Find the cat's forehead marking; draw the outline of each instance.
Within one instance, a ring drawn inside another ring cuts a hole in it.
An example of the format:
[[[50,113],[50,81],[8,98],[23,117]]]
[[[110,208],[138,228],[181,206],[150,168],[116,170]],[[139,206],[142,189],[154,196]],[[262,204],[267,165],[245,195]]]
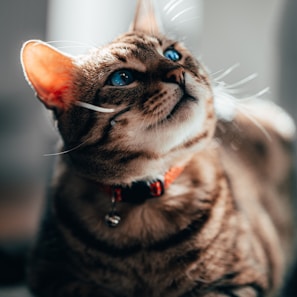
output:
[[[123,35],[119,40],[129,46],[133,46],[137,48],[139,50],[146,50],[153,49],[158,50],[162,48],[163,44],[163,40],[160,38],[156,36],[144,35],[146,34],[128,33],[130,34]]]
[[[155,59],[157,53],[163,56],[162,40],[156,37],[145,35],[131,34],[131,33],[123,36],[115,40],[115,41],[104,47],[99,49],[97,53],[99,60],[106,65],[118,67],[125,66],[126,63],[128,68],[132,65],[138,70],[144,72],[147,70],[147,63],[149,60],[151,64]]]
[[[100,59],[105,65],[109,65],[114,67],[113,68],[123,67],[127,67],[130,68],[132,64],[134,69],[139,71],[142,72],[146,71],[146,65],[142,63],[141,62],[139,58],[139,49],[134,45],[128,45],[123,43],[119,43],[117,44],[113,44],[106,48],[103,48],[100,52],[99,60]]]
[[[95,59],[101,69],[101,74],[107,75],[116,70],[122,68],[131,68],[142,73],[149,71],[149,69],[154,69],[159,65],[160,59],[164,58],[164,51],[172,46],[182,53],[182,59],[180,62],[184,63],[189,69],[197,66],[191,59],[187,60],[188,56],[183,45],[176,41],[160,36],[152,36],[140,33],[129,33],[119,37],[112,42],[105,46],[100,48],[95,51],[90,60],[94,62]],[[193,73],[196,72],[194,68]]]

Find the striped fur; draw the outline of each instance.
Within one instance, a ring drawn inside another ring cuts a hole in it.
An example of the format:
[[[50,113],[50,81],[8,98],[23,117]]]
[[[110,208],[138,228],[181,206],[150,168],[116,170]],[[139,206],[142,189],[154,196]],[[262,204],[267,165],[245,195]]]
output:
[[[131,31],[105,46],[80,57],[70,57],[39,41],[28,42],[22,50],[22,63],[27,78],[44,104],[54,110],[67,154],[61,155],[52,186],[47,212],[31,258],[28,277],[31,290],[38,297],[203,297],[253,297],[274,296],[282,285],[287,267],[291,260],[293,227],[290,212],[291,141],[276,128],[273,115],[269,119],[270,104],[260,112],[251,106],[248,117],[236,112],[231,122],[216,119],[212,85],[205,70],[180,43],[170,40],[156,32],[156,22],[149,31],[137,24],[138,16]],[[123,220],[114,230],[105,224],[104,217],[111,209],[111,198],[98,184],[117,185],[129,185],[136,180],[150,180],[164,173],[173,166],[185,166],[184,170],[162,196],[139,204],[119,203],[116,208]],[[119,69],[132,69],[135,80],[125,86],[110,85],[110,76]],[[102,113],[77,106],[77,101],[112,109],[113,113]],[[166,49],[176,49],[182,58],[176,62],[165,58],[163,54]],[[54,64],[45,81],[41,75],[45,61]],[[270,134],[269,139],[248,118],[255,115],[255,120]]]

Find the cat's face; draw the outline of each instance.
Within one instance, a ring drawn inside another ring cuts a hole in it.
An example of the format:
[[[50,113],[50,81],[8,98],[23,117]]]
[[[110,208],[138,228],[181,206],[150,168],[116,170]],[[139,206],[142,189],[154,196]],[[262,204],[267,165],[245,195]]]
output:
[[[165,154],[195,136],[204,129],[207,110],[206,101],[212,98],[207,79],[202,69],[186,49],[177,43],[164,39],[155,38],[142,34],[131,33],[121,37],[111,44],[101,49],[95,51],[90,55],[83,58],[79,63],[76,85],[77,91],[77,99],[99,106],[114,109],[113,113],[97,114],[91,113],[98,118],[97,124],[83,132],[86,140],[92,141],[98,141],[98,135],[107,134],[109,141],[113,143],[117,140],[122,139],[121,149],[137,148],[141,150],[148,150],[154,154]],[[64,132],[64,140],[69,141],[69,132]]]
[[[82,174],[97,180],[115,183],[128,183],[136,179],[148,178],[163,172],[183,155],[200,147],[212,136],[215,122],[212,103],[212,94],[207,76],[202,67],[182,45],[159,35],[153,36],[143,32],[133,31],[122,36],[106,46],[92,51],[87,55],[73,58],[65,55],[44,43],[37,41],[31,41],[24,46],[22,54],[24,68],[28,79],[46,106],[56,110],[59,129],[65,144],[65,149],[77,148],[66,155],[70,162]],[[91,110],[80,102],[111,109],[113,112],[102,112]]]

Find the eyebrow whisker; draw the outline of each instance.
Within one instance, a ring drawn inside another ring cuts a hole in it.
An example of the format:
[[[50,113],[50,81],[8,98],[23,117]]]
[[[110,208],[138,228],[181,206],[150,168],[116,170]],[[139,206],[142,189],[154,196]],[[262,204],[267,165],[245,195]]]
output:
[[[115,109],[105,108],[97,106],[95,106],[95,105],[80,101],[76,101],[75,104],[75,105],[91,110],[98,112],[107,113],[111,113],[115,111]]]

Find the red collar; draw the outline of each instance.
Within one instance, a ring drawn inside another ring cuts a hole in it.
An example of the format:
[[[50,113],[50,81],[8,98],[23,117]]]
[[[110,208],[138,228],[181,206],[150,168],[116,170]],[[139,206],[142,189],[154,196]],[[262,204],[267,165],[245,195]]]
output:
[[[184,167],[173,167],[165,173],[164,177],[158,178],[152,181],[140,181],[132,183],[131,187],[127,187],[116,185],[110,186],[102,185],[101,188],[110,195],[111,199],[111,208],[110,212],[106,214],[105,219],[105,223],[110,227],[117,227],[121,220],[121,215],[117,211],[116,206],[117,202],[135,203],[140,204],[151,198],[159,197],[163,195],[165,191],[174,181],[181,173],[184,169]]]
[[[184,167],[173,167],[166,172],[164,176],[155,179],[151,181],[138,181],[131,184],[131,186],[112,185],[112,186],[103,185],[101,186],[104,190],[106,192],[111,196],[113,202],[122,202],[139,204],[142,203],[148,199],[162,196],[167,188],[171,185],[184,169]]]

